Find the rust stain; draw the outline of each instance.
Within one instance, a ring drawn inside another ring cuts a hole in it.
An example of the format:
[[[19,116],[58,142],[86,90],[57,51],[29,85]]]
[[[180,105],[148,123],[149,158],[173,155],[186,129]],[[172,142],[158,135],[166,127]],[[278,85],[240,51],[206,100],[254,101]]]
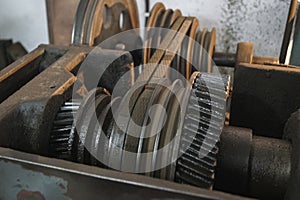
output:
[[[21,190],[17,195],[17,200],[46,200],[46,199],[41,193],[36,191],[34,193],[33,191]]]

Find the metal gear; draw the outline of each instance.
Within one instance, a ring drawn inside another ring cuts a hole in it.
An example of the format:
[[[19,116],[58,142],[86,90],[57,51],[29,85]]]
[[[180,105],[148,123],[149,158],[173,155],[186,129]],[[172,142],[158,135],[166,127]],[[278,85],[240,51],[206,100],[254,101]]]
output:
[[[70,153],[71,147],[69,143],[70,136],[70,132],[71,132],[74,120],[74,116],[78,110],[81,103],[81,101],[79,100],[74,100],[70,101],[67,101],[62,105],[55,118],[51,132],[50,139],[50,155],[59,158],[66,159],[69,157]]]
[[[152,172],[145,174],[150,176],[193,185],[204,188],[213,188],[218,148],[219,137],[224,123],[225,115],[225,104],[229,82],[228,76],[220,77],[216,75],[195,73],[193,75],[193,84],[190,92],[194,94],[187,97],[186,90],[180,80],[175,81],[171,86],[181,99],[176,98],[169,89],[156,85],[150,86],[144,92],[141,99],[137,98],[139,107],[134,108],[132,115],[138,117],[141,123],[145,125],[149,119],[148,112],[152,104],[160,103],[165,107],[168,114],[166,121],[166,125],[156,136],[142,139],[138,138],[134,138],[126,133],[121,132],[122,137],[117,136],[117,127],[113,118],[111,106],[122,106],[120,97],[112,101],[110,96],[101,89],[93,91],[81,103],[78,101],[68,102],[64,103],[57,115],[52,129],[51,140],[51,150],[52,154],[59,158],[67,159],[82,163],[104,167],[95,157],[100,156],[104,161],[122,169],[126,166],[126,155],[121,152],[117,154],[112,145],[106,143],[109,141],[120,147],[125,151],[136,152],[137,156],[130,166],[135,167],[137,170],[147,168],[151,165]],[[147,160],[140,160],[140,154],[157,151],[169,143],[172,139],[178,128],[182,130],[178,147],[180,148],[172,147],[172,151],[165,155],[158,157],[154,155]],[[160,117],[161,113],[155,113],[154,121],[152,125],[140,130],[141,136],[157,130],[157,126],[161,121]],[[182,155],[176,163],[159,170],[154,171],[156,165],[162,162],[170,162],[178,153]],[[181,105],[180,101],[186,101],[186,112],[182,127],[178,125],[178,119]],[[95,105],[96,115],[91,115],[93,104]],[[149,105],[144,108],[143,107],[147,99]],[[127,132],[133,131],[128,124]],[[143,112],[139,113],[142,107]],[[95,100],[90,99],[95,96]],[[97,119],[99,123],[95,123]],[[104,136],[108,139],[104,140]],[[173,115],[174,112],[178,114]]]
[[[225,110],[225,105],[226,95],[223,90],[217,88],[224,88],[224,82],[227,82],[226,89],[228,88],[229,81],[228,77],[223,77],[220,82],[220,78],[216,76],[203,74],[198,73],[194,80],[192,91],[195,95],[190,97],[182,132],[182,135],[180,147],[180,152],[184,154],[177,160],[176,181],[210,189],[213,187],[214,177],[217,159],[219,137],[224,124],[225,114],[222,110]],[[214,96],[217,101],[214,103],[210,96]],[[207,88],[212,85],[217,87],[211,88]]]

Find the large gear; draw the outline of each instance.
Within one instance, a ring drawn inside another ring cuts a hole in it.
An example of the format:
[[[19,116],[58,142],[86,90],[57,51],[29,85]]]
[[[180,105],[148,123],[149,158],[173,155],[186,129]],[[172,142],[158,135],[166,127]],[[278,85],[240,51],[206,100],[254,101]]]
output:
[[[219,138],[224,124],[225,114],[225,109],[226,93],[223,88],[228,88],[229,81],[228,77],[223,77],[221,78],[217,76],[198,73],[194,80],[192,90],[193,95],[190,95],[189,102],[183,127],[180,148],[180,152],[183,155],[177,160],[176,181],[211,189],[213,185],[217,158]]]

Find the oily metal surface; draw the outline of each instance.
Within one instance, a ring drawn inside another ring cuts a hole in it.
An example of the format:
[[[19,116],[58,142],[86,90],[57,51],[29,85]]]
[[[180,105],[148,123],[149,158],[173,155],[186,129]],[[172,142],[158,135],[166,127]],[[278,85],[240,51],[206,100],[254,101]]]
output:
[[[94,134],[94,139],[95,137],[94,144],[94,148],[92,151],[93,153],[100,162],[102,162],[102,167],[107,165],[108,161],[109,151],[109,144],[111,133],[112,126],[113,122],[113,108],[115,108],[120,103],[121,99],[120,97],[117,97],[113,99],[99,115],[98,120],[98,122],[95,127]]]
[[[95,153],[95,149],[97,148],[97,144],[95,145],[96,138],[94,136],[94,132],[96,124],[99,124],[98,119],[99,113],[103,112],[103,111],[111,101],[111,97],[107,95],[103,94],[105,95],[101,95],[98,97],[96,96],[91,109],[88,110],[91,112],[87,112],[86,115],[89,115],[93,117],[90,119],[85,139],[84,144],[85,147],[84,158],[85,163],[90,164],[96,164],[97,162],[97,157],[94,156],[97,154],[91,154],[92,152]]]
[[[50,135],[50,148],[49,152],[51,156],[58,158],[68,159],[70,156],[70,144],[69,146],[70,135],[72,128],[74,120],[74,116],[79,108],[81,102],[79,101],[77,102],[74,100],[70,101],[68,101],[64,103],[58,112],[54,121]]]
[[[97,121],[94,122],[95,124],[92,131],[92,140],[91,147],[89,150],[93,157],[91,165],[105,166],[105,162],[104,157],[106,150],[107,145],[103,145],[105,142],[106,144],[109,139],[110,134],[107,130],[107,128],[110,123],[111,122],[106,120],[112,120],[111,113],[111,109],[112,105],[114,105],[118,99],[119,98],[114,98],[116,99],[111,100],[111,102],[105,103],[105,105],[102,110],[98,111],[97,112]],[[103,148],[105,149],[100,149]],[[101,164],[99,163],[102,162]]]
[[[90,122],[95,110],[93,109],[95,105],[91,105],[95,103],[96,99],[94,98],[100,95],[101,95],[104,99],[106,95],[101,87],[100,89],[95,89],[90,92],[84,100],[81,105],[76,115],[75,122],[76,126],[74,126],[74,141],[72,145],[72,157],[76,162],[80,163],[84,163],[85,156],[84,155],[86,154],[85,145],[87,134]]]
[[[116,121],[120,116],[119,114],[117,117],[117,119],[113,119],[113,123],[109,140],[108,153],[108,165],[115,169],[120,170],[121,170],[121,163],[123,148],[125,137],[125,133],[121,130]],[[120,107],[123,107],[122,103],[123,99],[120,103],[116,112],[119,113]]]

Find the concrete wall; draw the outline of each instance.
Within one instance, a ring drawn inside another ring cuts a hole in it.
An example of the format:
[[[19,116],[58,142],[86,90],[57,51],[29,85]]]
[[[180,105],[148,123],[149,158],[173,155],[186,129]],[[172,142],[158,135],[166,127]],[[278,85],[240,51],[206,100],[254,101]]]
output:
[[[47,23],[46,8],[44,0],[0,0],[0,39],[8,39],[12,38],[16,41],[21,41],[24,46],[29,50],[31,50],[37,46],[42,43],[48,43],[48,31],[46,23]]]
[[[179,0],[162,0],[167,7],[174,8],[180,8],[185,15],[191,16],[195,16],[199,19],[201,27],[217,27],[217,51],[224,51],[235,52],[237,42],[244,41],[248,41],[255,42],[255,54],[263,56],[279,56],[282,39],[284,31],[289,8],[290,0],[189,0],[185,1]],[[150,0],[152,4],[161,0]]]
[[[224,51],[235,52],[236,43],[240,41],[251,41],[255,42],[255,54],[263,56],[278,56],[280,51],[282,39],[288,11],[290,0],[150,0],[152,7],[155,2],[162,1],[167,7],[174,8],[180,8],[185,15],[198,17],[201,27],[216,27],[218,32],[217,51]],[[27,49],[31,50],[39,44],[48,42],[48,36],[46,22],[47,22],[45,4],[45,0],[0,0],[0,38],[12,38],[20,41],[25,45]],[[144,0],[137,0],[140,8],[140,17],[144,15]],[[141,24],[144,24],[142,20]]]

